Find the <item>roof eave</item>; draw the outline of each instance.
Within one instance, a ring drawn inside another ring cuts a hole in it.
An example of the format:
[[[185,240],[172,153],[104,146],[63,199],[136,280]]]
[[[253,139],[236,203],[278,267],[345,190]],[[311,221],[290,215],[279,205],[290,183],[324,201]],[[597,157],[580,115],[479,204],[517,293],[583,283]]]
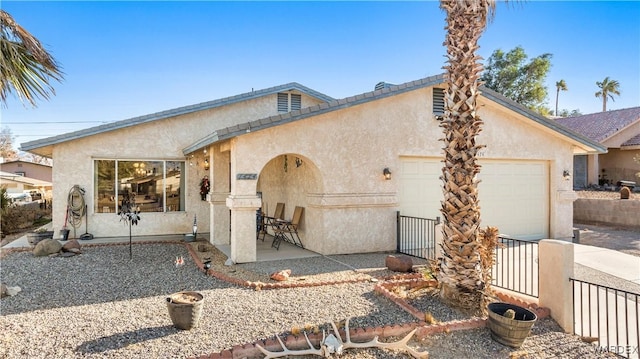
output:
[[[150,122],[215,108],[258,98],[273,94],[278,92],[296,90],[326,102],[333,101],[333,98],[295,82],[285,84],[269,88],[214,100],[193,105],[185,106],[155,113],[131,118],[72,132],[37,140],[32,141],[21,144],[20,150],[34,153],[42,155],[37,150],[41,148],[86,137]]]
[[[607,153],[607,148],[601,144],[566,127],[559,124],[555,121],[550,120],[535,112],[525,107],[486,87],[481,87],[481,95],[503,106],[521,114],[534,121],[544,126],[545,126],[571,140],[575,144],[581,146],[587,154]]]

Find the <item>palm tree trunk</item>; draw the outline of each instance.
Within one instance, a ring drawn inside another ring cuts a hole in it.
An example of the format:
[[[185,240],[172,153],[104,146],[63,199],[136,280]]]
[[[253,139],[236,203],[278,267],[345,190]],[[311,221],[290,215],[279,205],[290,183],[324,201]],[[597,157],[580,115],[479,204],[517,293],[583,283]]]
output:
[[[449,304],[476,313],[482,312],[484,282],[482,273],[480,252],[481,244],[479,240],[480,210],[478,203],[477,176],[481,168],[477,163],[477,153],[483,146],[476,144],[476,138],[481,130],[482,121],[476,113],[479,79],[482,68],[479,57],[476,53],[480,36],[485,28],[489,11],[493,9],[493,2],[486,0],[469,1],[449,0],[441,0],[441,7],[447,14],[447,33],[445,43],[447,50],[448,65],[444,67],[447,89],[445,96],[445,113],[441,126],[444,132],[444,165],[442,172],[444,198],[441,211],[443,215],[443,257],[440,262],[438,277],[441,287],[440,297]]]
[[[555,116],[558,116],[558,101],[560,89],[561,88],[557,87],[556,99],[555,104]]]

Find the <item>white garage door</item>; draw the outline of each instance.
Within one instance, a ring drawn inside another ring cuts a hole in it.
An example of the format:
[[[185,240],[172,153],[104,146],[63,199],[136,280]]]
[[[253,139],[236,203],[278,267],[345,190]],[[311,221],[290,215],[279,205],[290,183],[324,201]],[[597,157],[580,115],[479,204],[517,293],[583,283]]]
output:
[[[481,181],[479,188],[482,226],[496,226],[502,234],[520,239],[533,239],[548,238],[549,207],[548,166],[545,161],[505,161],[481,160],[482,169],[479,177]],[[442,164],[439,159],[425,158],[402,158],[401,165],[399,197],[401,214],[405,215],[428,218],[441,217],[440,211],[442,194],[440,175]]]

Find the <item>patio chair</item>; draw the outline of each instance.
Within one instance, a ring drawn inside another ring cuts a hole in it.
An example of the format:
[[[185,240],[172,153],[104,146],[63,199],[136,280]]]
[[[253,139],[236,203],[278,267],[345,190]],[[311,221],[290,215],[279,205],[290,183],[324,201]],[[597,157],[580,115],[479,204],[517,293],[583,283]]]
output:
[[[285,203],[277,203],[275,211],[273,217],[266,216],[262,216],[262,224],[260,229],[258,233],[258,239],[261,239],[263,242],[268,230],[266,229],[271,228],[275,231],[276,222],[278,219],[281,220],[284,218],[284,213]],[[260,234],[263,236],[260,238]]]
[[[276,224],[277,224],[274,228],[275,235],[272,243],[272,247],[275,247],[278,251],[281,242],[283,240],[300,247],[304,248],[297,231],[304,209],[305,208],[296,206],[294,211],[292,221],[276,220]]]

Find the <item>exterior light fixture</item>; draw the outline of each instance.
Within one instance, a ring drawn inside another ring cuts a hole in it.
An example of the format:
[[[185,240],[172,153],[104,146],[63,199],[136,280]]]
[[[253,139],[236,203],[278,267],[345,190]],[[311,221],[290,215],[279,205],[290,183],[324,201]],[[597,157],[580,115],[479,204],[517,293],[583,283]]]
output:
[[[564,170],[563,173],[563,179],[566,181],[570,180],[571,176],[570,172],[568,170]]]
[[[205,170],[209,170],[209,162],[207,158],[205,158],[204,161],[204,168]]]
[[[391,178],[391,172],[388,167],[383,169],[383,175],[385,179],[386,180],[390,180]]]

